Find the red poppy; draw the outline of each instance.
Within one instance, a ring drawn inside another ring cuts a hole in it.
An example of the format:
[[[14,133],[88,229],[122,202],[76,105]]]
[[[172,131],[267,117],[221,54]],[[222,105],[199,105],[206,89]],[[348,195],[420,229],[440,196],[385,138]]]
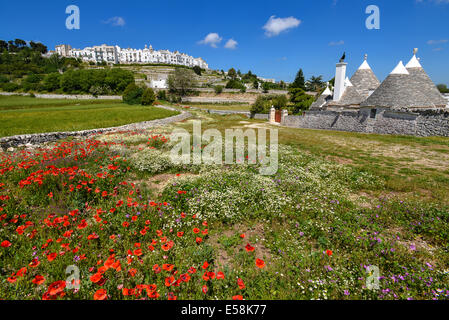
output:
[[[242,238],[245,238],[245,234],[241,234],[240,237],[240,238],[244,239]]]
[[[57,253],[51,253],[48,255],[47,256],[48,261],[50,261],[50,262],[54,260],[55,260],[58,255]]]
[[[66,286],[66,282],[62,280],[54,282],[48,287],[48,288],[47,292],[52,296],[56,295],[62,292]]]
[[[107,291],[104,289],[99,289],[99,291],[98,289],[94,295],[94,300],[106,300],[107,298]]]
[[[202,292],[205,294],[207,294],[208,290],[208,288],[205,284],[202,288]]]
[[[252,252],[256,249],[249,244],[249,243],[245,246],[246,251],[248,252]]]
[[[168,294],[168,300],[177,300],[177,296],[173,295],[175,294],[171,292],[169,293]]]
[[[240,295],[236,295],[231,298],[234,300],[243,300],[243,296]]]
[[[199,244],[201,243],[203,239],[200,237],[196,237],[196,243]]]
[[[7,241],[9,240],[5,240],[1,243],[1,247],[2,247],[6,248],[11,246],[11,242]]]
[[[166,271],[170,271],[173,270],[174,266],[175,265],[169,264],[163,264],[162,269]]]
[[[217,279],[225,279],[225,277],[224,273],[220,271],[220,272],[217,273]]]
[[[35,285],[39,285],[43,283],[44,281],[45,283],[45,278],[41,275],[36,275],[34,279],[33,278],[32,283],[37,284]]]
[[[209,264],[206,260],[203,264],[202,268],[205,269],[207,269],[209,266]]]
[[[101,281],[102,279],[102,274],[98,272],[99,273],[96,273],[90,277],[90,279],[93,283],[97,283]]]
[[[242,279],[239,278],[237,281],[237,283],[240,289],[244,289],[245,287],[245,285]]]
[[[329,257],[332,256],[333,252],[332,250],[326,250],[326,253]]]
[[[265,267],[265,263],[264,261],[260,259],[256,259],[256,266],[261,269]]]
[[[40,262],[36,257],[35,259],[33,259],[31,263],[29,265],[30,267],[35,268],[38,266],[39,266]]]

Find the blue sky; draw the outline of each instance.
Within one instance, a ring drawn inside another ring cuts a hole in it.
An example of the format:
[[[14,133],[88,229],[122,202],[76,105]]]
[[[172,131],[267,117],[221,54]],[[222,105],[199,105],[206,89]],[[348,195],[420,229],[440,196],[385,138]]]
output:
[[[228,0],[224,1],[146,0],[109,1],[99,0],[89,1],[81,0],[17,1],[0,1],[0,39],[7,40],[17,38],[42,42],[52,49],[58,44],[66,43],[78,48],[105,43],[125,47],[143,48],[145,44],[152,44],[155,49],[178,50],[206,60],[213,69],[227,69],[234,67],[244,72],[250,70],[261,76],[291,82],[300,66],[308,78],[312,75],[323,75],[326,80],[333,77],[336,63],[345,50],[347,55],[348,71],[350,76],[362,62],[365,52],[369,55],[369,63],[378,77],[383,80],[401,59],[406,63],[411,57],[413,48],[418,46],[422,64],[435,83],[449,83],[449,0],[306,0],[276,1]],[[73,4],[80,8],[81,16],[80,30],[69,30],[65,28],[66,7]],[[380,8],[380,30],[369,30],[365,27],[366,7],[373,4]]]

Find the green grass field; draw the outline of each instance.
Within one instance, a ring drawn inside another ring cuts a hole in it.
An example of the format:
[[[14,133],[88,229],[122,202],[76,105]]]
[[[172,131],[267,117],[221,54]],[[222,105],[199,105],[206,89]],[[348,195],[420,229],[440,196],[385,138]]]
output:
[[[130,106],[117,101],[91,100],[76,100],[42,99],[12,96],[13,97],[0,97],[0,137],[24,134],[63,131],[74,131],[98,128],[113,127],[132,123],[151,120],[168,117],[176,114],[176,112],[154,107]]]
[[[186,105],[204,110],[219,110],[240,111],[249,111],[251,107],[251,105],[243,103],[241,104],[231,103],[227,104],[207,104],[191,103],[187,103],[189,104],[184,104]]]

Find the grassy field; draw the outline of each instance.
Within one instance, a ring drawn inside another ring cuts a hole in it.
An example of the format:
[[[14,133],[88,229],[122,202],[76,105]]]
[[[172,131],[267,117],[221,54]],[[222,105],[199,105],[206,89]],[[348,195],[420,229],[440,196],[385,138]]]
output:
[[[41,99],[26,97],[8,97],[0,96],[0,137],[24,134],[63,131],[75,131],[89,129],[111,127],[168,117],[176,114],[176,112],[153,107],[129,106],[117,101],[89,100],[75,100]]]
[[[93,139],[64,142],[30,154],[20,152],[0,154],[0,244],[0,298],[7,299],[311,299],[398,299],[447,300],[449,296],[449,206],[447,199],[449,167],[449,139],[387,136],[274,127],[279,129],[279,171],[273,176],[260,176],[257,165],[184,165],[171,162],[170,153],[175,142],[166,139],[175,128],[193,129],[191,120],[144,132],[115,133],[97,136]],[[202,122],[202,129],[271,128],[269,124],[239,116],[216,116],[194,111],[194,117]],[[80,269],[80,290],[66,288],[66,268],[72,265]]]
[[[185,104],[192,107],[207,110],[205,109],[212,110],[221,110],[240,111],[249,111],[251,107],[251,105],[242,103],[243,104],[235,104],[231,103],[227,104],[203,104],[192,103],[188,104]]]

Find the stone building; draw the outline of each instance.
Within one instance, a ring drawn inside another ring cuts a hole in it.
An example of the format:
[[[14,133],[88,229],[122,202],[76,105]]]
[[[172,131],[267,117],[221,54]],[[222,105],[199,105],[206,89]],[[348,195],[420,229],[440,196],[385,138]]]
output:
[[[449,136],[449,109],[448,102],[440,93],[435,85],[426,73],[416,56],[417,50],[416,48],[412,58],[405,67],[401,61],[381,84],[369,66],[366,55],[365,60],[350,80],[346,76],[346,63],[342,62],[337,64],[334,90],[333,93],[328,87],[312,105],[309,111],[300,116],[283,116],[282,125],[305,128],[363,132],[370,133],[411,135],[424,136]]]

